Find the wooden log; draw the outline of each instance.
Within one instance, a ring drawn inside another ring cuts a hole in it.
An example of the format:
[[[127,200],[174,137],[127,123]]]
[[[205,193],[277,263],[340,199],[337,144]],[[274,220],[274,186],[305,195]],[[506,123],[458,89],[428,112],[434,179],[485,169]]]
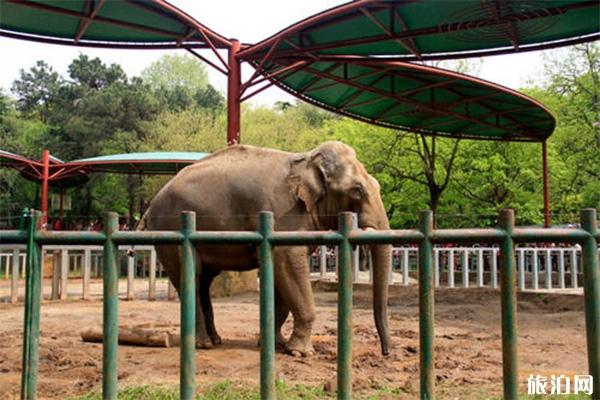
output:
[[[120,344],[153,347],[166,347],[177,346],[179,343],[179,335],[175,335],[165,331],[160,331],[148,330],[137,328],[119,328],[118,340]],[[80,333],[82,339],[87,342],[102,342],[103,338],[102,328],[97,327],[95,328],[88,328]]]

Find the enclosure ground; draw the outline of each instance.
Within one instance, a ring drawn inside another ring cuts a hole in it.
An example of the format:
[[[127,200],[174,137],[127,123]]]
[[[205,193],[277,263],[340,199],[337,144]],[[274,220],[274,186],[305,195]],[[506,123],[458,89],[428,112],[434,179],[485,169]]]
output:
[[[441,399],[479,399],[502,396],[502,377],[499,291],[486,289],[436,289],[435,332],[436,392]],[[382,358],[372,318],[370,291],[363,287],[355,288],[353,317],[354,335],[353,375],[356,398],[361,399],[388,392],[392,398],[416,398],[418,394],[418,287],[393,287],[390,300],[390,326],[392,334],[393,350],[390,356]],[[39,398],[61,399],[101,389],[101,345],[82,342],[79,335],[81,329],[102,324],[102,303],[98,300],[44,301],[42,308],[40,351]],[[528,374],[587,374],[584,310],[583,296],[522,293],[518,301],[519,372],[522,394],[525,390]],[[215,349],[197,351],[197,381],[200,389],[227,379],[242,387],[257,388],[259,375],[258,320],[258,294],[251,293],[215,300],[215,319],[224,343]],[[331,284],[321,285],[316,294],[317,316],[312,337],[317,355],[311,358],[295,358],[282,354],[276,356],[277,377],[291,386],[300,384],[332,390],[335,382],[336,344],[336,295]],[[119,346],[119,381],[121,386],[162,385],[178,387],[179,349]],[[23,305],[0,304],[0,399],[17,399],[20,381]],[[178,325],[180,307],[178,302],[136,300],[119,302],[120,325]]]

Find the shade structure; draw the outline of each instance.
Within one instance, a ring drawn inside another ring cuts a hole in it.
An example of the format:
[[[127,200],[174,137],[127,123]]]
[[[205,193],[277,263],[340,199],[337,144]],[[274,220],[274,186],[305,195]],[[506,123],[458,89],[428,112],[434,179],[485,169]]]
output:
[[[229,41],[203,25],[187,14],[163,0],[140,0],[124,1],[102,0],[0,0],[0,35],[10,37],[50,43],[95,47],[128,48],[225,48],[229,46]]]
[[[242,51],[240,57],[247,60],[258,59],[269,53],[271,58],[289,57],[299,59],[314,59],[324,55],[347,55],[390,56],[408,61],[434,59],[458,58],[534,50],[561,46],[598,39],[600,28],[600,3],[596,0],[491,0],[469,1],[433,0],[390,0],[386,1],[358,0],[329,9],[296,23],[265,40]]]
[[[209,155],[209,153],[195,152],[154,152],[119,154],[95,157],[66,162],[51,156],[49,158],[47,178],[44,174],[44,163],[40,160],[32,160],[0,149],[0,167],[6,167],[15,169],[24,177],[35,182],[47,181],[50,186],[65,188],[77,186],[87,182],[91,173],[103,172],[125,174],[158,175],[172,175],[189,165],[194,163]]]
[[[0,167],[5,167],[15,169],[26,179],[36,182],[41,182],[43,179],[43,173],[44,167],[41,161],[32,160],[17,154],[11,153],[6,151],[0,150]],[[59,179],[49,179],[48,182],[50,186],[61,188],[68,188],[78,186],[88,181],[90,179],[85,172],[78,170],[74,170],[69,175]],[[49,157],[49,165],[55,167],[64,163],[55,157]]]
[[[507,88],[475,78],[449,71],[406,62],[377,60],[363,57],[348,57],[342,62],[337,59],[330,61],[325,56],[318,61],[308,63],[301,69],[293,70],[276,78],[276,84],[291,93],[317,106],[361,120],[383,126],[427,134],[453,137],[495,140],[542,141],[552,134],[555,125],[555,119],[544,106],[529,97]],[[288,66],[272,62],[262,66],[267,72],[280,70]]]
[[[196,152],[148,152],[144,153],[133,153],[110,155],[83,159],[72,161],[66,164],[68,168],[81,168],[87,172],[103,172],[127,174],[160,175],[168,175],[175,174],[187,166],[207,157],[210,153]]]

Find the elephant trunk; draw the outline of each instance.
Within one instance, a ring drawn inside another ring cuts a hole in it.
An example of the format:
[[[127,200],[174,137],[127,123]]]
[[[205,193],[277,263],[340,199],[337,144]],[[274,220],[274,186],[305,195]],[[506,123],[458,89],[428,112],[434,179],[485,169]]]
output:
[[[390,337],[387,308],[388,306],[388,281],[392,263],[392,245],[372,245],[371,250],[373,265],[373,307],[375,324],[381,343],[381,350],[383,355],[389,355]]]

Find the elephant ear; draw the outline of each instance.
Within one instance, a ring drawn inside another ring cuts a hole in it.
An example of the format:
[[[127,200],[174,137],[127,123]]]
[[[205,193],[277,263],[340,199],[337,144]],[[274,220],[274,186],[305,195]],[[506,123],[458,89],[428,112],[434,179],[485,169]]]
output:
[[[320,198],[325,194],[324,177],[320,168],[318,167],[319,161],[315,156],[302,155],[295,158],[290,161],[290,172],[287,179],[288,186],[297,199],[299,199],[305,204],[307,211],[311,212]]]

